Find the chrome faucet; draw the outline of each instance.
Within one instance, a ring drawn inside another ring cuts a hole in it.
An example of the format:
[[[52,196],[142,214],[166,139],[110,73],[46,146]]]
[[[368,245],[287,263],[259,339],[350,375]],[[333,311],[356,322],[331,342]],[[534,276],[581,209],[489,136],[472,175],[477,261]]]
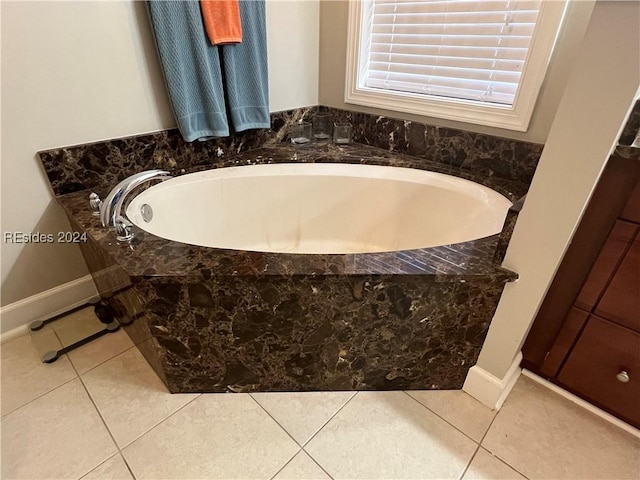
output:
[[[131,224],[123,217],[122,210],[126,198],[135,188],[147,182],[155,180],[164,180],[172,178],[168,171],[160,170],[148,170],[131,176],[120,182],[114,187],[100,206],[100,219],[103,226],[116,228],[118,235],[118,240],[126,240],[130,239],[134,236],[130,231]]]

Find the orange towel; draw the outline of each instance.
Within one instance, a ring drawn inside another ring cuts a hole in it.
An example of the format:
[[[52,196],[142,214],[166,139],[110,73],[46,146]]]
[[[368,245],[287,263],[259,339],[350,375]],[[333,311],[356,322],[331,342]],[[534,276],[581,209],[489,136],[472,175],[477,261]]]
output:
[[[215,45],[231,43],[238,43],[242,42],[242,29],[239,5],[239,0],[201,0],[200,3],[207,34],[211,43]]]

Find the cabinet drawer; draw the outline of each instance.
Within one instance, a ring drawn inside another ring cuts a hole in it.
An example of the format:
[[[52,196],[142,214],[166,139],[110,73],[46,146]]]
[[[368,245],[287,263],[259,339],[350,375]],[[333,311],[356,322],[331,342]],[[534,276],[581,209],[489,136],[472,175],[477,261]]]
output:
[[[640,427],[640,334],[592,315],[589,319],[586,327],[557,378],[561,383],[607,410],[618,415],[636,427]],[[616,377],[622,371],[627,372],[630,381],[623,383]]]

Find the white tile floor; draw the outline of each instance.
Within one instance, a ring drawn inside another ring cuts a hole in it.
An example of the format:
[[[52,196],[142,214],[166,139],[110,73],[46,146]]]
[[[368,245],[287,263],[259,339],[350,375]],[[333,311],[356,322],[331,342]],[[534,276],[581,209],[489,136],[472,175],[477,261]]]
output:
[[[120,331],[97,340],[48,365],[41,364],[29,335],[2,344],[1,479],[299,479],[560,479],[640,479],[640,440],[522,376],[498,415],[460,391],[219,394],[169,394],[126,335]]]

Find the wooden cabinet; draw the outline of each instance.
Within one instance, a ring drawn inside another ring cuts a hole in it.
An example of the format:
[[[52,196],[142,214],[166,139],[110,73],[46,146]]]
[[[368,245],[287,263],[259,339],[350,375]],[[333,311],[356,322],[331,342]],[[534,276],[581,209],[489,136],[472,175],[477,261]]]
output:
[[[615,411],[620,417],[628,422],[636,425],[640,425],[640,333],[631,330],[593,315],[592,315],[567,360],[558,377],[559,382],[571,390],[581,394],[598,406]]]
[[[569,248],[549,289],[523,348],[523,366],[586,399],[603,409],[640,428],[640,161],[612,157],[597,186]]]

